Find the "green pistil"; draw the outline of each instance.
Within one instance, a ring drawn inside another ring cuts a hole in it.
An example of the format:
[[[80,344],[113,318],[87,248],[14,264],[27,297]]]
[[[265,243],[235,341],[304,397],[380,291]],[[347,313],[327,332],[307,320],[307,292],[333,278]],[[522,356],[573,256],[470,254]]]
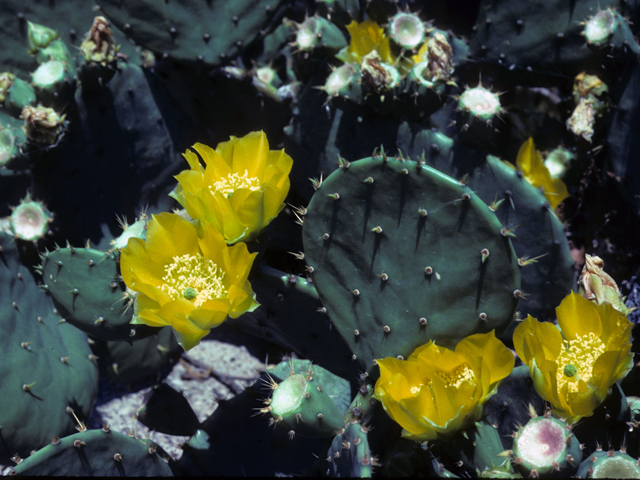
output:
[[[578,370],[574,365],[570,364],[569,364],[564,367],[564,375],[567,377],[572,377],[576,375],[578,371]]]
[[[187,287],[183,292],[183,296],[188,300],[192,300],[196,298],[197,297],[197,293],[195,289],[190,287]]]

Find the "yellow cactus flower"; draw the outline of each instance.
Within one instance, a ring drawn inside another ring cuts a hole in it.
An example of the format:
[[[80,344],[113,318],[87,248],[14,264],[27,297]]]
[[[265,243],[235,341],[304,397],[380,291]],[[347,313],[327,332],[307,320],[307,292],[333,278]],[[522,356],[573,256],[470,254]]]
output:
[[[573,292],[566,297],[556,309],[560,330],[551,323],[538,321],[530,316],[517,326],[513,335],[515,349],[522,361],[529,366],[535,388],[539,395],[551,404],[555,413],[563,417],[571,424],[583,417],[590,416],[606,397],[612,385],[626,376],[633,365],[633,354],[630,350],[632,345],[630,339],[632,324],[624,315],[609,304],[598,305]]]
[[[517,168],[521,171],[525,179],[536,188],[541,188],[544,195],[554,210],[569,194],[566,185],[561,179],[552,177],[547,167],[545,166],[539,151],[536,149],[532,138],[529,139],[523,143],[518,152],[516,163]]]
[[[365,56],[375,50],[379,55],[382,62],[390,65],[394,65],[397,58],[391,51],[389,38],[385,36],[384,30],[373,20],[369,19],[359,23],[353,20],[346,26],[351,38],[349,46],[339,52],[337,58],[347,63],[354,63],[360,64]]]
[[[145,324],[156,327],[173,326],[178,342],[186,351],[195,346],[213,328],[221,324],[228,317],[235,318],[259,306],[247,278],[256,253],[250,254],[244,243],[229,247],[220,233],[210,224],[203,224],[200,234],[192,223],[176,214],[162,213],[154,216],[149,223],[145,241],[138,238],[130,238],[126,246],[121,252],[121,274],[128,288],[139,293],[136,299],[134,320],[130,323]]]
[[[514,366],[514,356],[504,344],[495,337],[495,331],[484,334],[475,334],[460,341],[454,351],[435,345],[432,341],[416,349],[406,361],[390,357],[376,361],[380,368],[380,377],[375,386],[374,398],[378,399],[389,416],[403,427],[402,437],[420,441],[449,437],[458,431],[472,426],[483,414],[483,404],[497,389],[499,382],[510,374]]]
[[[261,131],[250,133],[241,138],[232,136],[230,140],[219,144],[215,150],[198,142],[193,147],[204,160],[206,167],[202,167],[196,154],[188,150],[183,155],[192,169],[183,171],[175,177],[180,183],[171,194],[186,210],[191,217],[205,223],[211,223],[224,237],[228,244],[234,244],[241,241],[246,242],[255,238],[263,228],[271,222],[284,207],[284,200],[290,188],[289,174],[293,163],[291,157],[282,150],[276,151],[270,149],[265,133]]]

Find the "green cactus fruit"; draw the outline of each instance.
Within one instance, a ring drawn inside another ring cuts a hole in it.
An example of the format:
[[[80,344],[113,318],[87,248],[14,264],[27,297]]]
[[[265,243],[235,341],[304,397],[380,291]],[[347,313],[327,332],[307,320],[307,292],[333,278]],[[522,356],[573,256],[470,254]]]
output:
[[[544,161],[544,165],[549,171],[552,178],[562,178],[569,168],[571,164],[576,158],[575,154],[569,150],[561,146],[559,146],[551,151],[546,157]]]
[[[599,449],[591,455],[580,464],[577,474],[577,478],[624,478],[628,479],[633,478],[640,478],[640,461],[632,457],[625,452],[621,451],[609,451],[605,452]]]
[[[298,50],[305,51],[309,51],[315,48],[325,48],[334,51],[338,51],[348,45],[343,34],[339,28],[327,19],[317,15],[306,19],[297,26],[296,39],[294,45]]]
[[[49,105],[56,104],[61,104],[68,101],[73,97],[73,93],[75,89],[75,80],[72,72],[65,63],[59,60],[50,60],[40,64],[32,75],[32,84],[36,91],[40,100],[44,103]]]
[[[310,360],[305,360],[292,358],[287,361],[283,361],[272,368],[267,369],[266,372],[276,381],[281,382],[297,371],[306,375],[312,374],[314,381],[322,386],[323,391],[327,394],[340,412],[345,412],[349,406],[351,398],[350,385],[348,381],[332,373],[326,369],[318,365],[313,364]]]
[[[119,219],[119,223],[123,230],[122,234],[110,242],[112,248],[119,251],[127,246],[129,238],[139,238],[145,241],[147,228],[149,219],[145,212],[141,212],[139,217],[131,225],[127,225],[126,218]]]
[[[303,226],[303,240],[305,257],[315,285],[331,319],[354,353],[354,358],[363,368],[370,368],[374,359],[390,356],[407,358],[415,349],[431,340],[451,349],[465,336],[495,329],[499,335],[511,322],[520,296],[520,274],[516,256],[509,239],[500,233],[502,227],[495,215],[469,188],[421,162],[392,159],[383,154],[354,162],[341,161],[342,167],[322,182],[316,182],[317,190],[308,207]]]
[[[27,35],[28,49],[31,54],[36,54],[42,49],[48,47],[55,40],[59,38],[58,33],[52,29],[42,25],[35,24],[27,20]]]
[[[107,253],[85,247],[81,248],[68,247],[57,249],[42,255],[41,269],[46,288],[60,312],[70,323],[95,338],[101,340],[134,341],[157,332],[158,328],[130,324],[133,313],[131,294],[127,293],[123,282],[118,281],[119,275],[118,259],[114,253]]]
[[[87,418],[97,395],[98,385],[98,371],[85,334],[60,318],[50,299],[40,291],[30,271],[19,262],[18,246],[12,236],[0,230],[0,296],[6,303],[4,308],[0,309],[0,349],[4,359],[0,364],[0,387],[2,402],[0,413],[1,438],[0,447],[0,463],[6,465],[12,455],[27,456],[31,450],[45,446],[53,435],[67,435],[74,432],[74,415],[80,418]]]
[[[419,16],[413,13],[407,12],[399,12],[388,21],[388,33],[390,38],[398,45],[402,48],[409,50],[415,49],[421,45],[425,39],[426,29],[425,25]]]
[[[24,127],[30,148],[36,148],[56,144],[66,128],[65,115],[61,115],[52,108],[39,105],[36,107],[27,106],[22,110],[21,117],[26,122]]]
[[[27,138],[23,128],[23,122],[15,118],[8,115],[0,110],[0,175],[9,175],[20,172],[27,172],[31,166],[29,159],[29,155],[23,154],[23,147],[27,147]]]
[[[272,98],[277,101],[282,101],[278,93],[278,88],[282,83],[275,69],[268,65],[253,69],[251,73],[252,83],[259,92]]]
[[[274,381],[271,385],[273,392],[270,399],[265,401],[266,407],[260,411],[269,412],[272,416],[270,423],[278,423],[283,422],[289,429],[289,435],[291,439],[297,435],[314,438],[327,438],[332,437],[343,428],[345,424],[342,415],[329,395],[318,380],[314,378],[313,366],[302,373],[292,373],[280,383]]]
[[[543,416],[535,416],[535,410],[532,406],[532,418],[525,425],[514,432],[513,449],[514,464],[523,475],[534,477],[541,475],[557,474],[566,477],[575,473],[579,464],[582,460],[582,453],[579,442],[565,422],[553,417],[548,413]]]
[[[334,97],[342,97],[350,100],[356,103],[360,103],[363,98],[362,86],[361,84],[362,80],[360,70],[357,64],[347,63],[332,71],[332,73],[328,76],[324,86],[319,88],[325,91],[329,98],[329,100]]]
[[[459,97],[457,110],[456,123],[460,129],[459,136],[460,141],[467,144],[481,146],[490,141],[496,131],[497,119],[501,116],[502,110],[499,95],[485,88],[481,84],[473,88],[467,88]]]
[[[36,242],[44,237],[49,230],[50,223],[53,221],[53,216],[41,202],[32,200],[29,194],[22,200],[18,206],[14,207],[10,219],[10,227],[15,237],[22,240]]]
[[[30,84],[8,72],[0,73],[0,106],[13,116],[18,118],[24,107],[28,105],[33,106],[36,102],[36,96],[34,88]]]
[[[177,360],[183,351],[176,340],[171,327],[167,326],[162,328],[156,333],[134,342],[120,341],[97,341],[92,345],[92,349],[97,359],[100,375],[107,377],[110,381],[130,384],[140,380],[151,379],[158,381],[166,368]]]
[[[139,421],[151,430],[170,435],[191,436],[197,433],[199,422],[197,417],[187,400],[182,393],[175,390],[164,382],[153,387],[148,398],[145,403],[145,405],[138,410],[136,416]]]
[[[67,46],[59,37],[58,33],[52,29],[42,25],[38,25],[28,21],[27,34],[27,40],[29,52],[34,55],[38,63],[44,63],[48,61],[54,60],[62,62],[70,73],[70,77],[75,77],[76,73],[75,64]]]
[[[56,437],[50,444],[22,460],[18,464],[11,473],[16,475],[56,476],[173,476],[171,469],[165,460],[158,455],[155,445],[147,441],[131,437],[111,430],[107,426],[97,430],[85,430],[61,439]]]
[[[584,29],[582,33],[588,44],[597,47],[608,47],[625,48],[636,55],[640,54],[640,47],[636,41],[633,34],[630,29],[628,21],[619,13],[614,8],[607,8],[600,11],[584,23]]]
[[[468,123],[478,121],[489,123],[497,117],[498,117],[501,111],[501,104],[498,95],[485,88],[481,84],[476,87],[468,88],[460,95],[458,106],[461,111],[468,113]]]

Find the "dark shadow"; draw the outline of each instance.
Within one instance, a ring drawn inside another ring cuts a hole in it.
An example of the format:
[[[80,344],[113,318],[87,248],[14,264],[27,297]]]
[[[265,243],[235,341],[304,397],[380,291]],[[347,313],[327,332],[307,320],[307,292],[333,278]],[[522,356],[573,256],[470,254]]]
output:
[[[417,252],[422,234],[424,233],[424,228],[426,224],[427,216],[425,216],[419,215],[417,223],[416,234],[416,238],[414,252]]]
[[[460,232],[463,226],[464,220],[468,211],[469,211],[470,205],[470,200],[468,199],[461,198],[461,199],[457,201],[462,203],[460,212],[456,226],[456,231]],[[462,195],[469,195],[466,193]]]
[[[373,249],[370,266],[369,273],[369,280],[371,280],[371,278],[373,271],[373,267],[375,260],[377,254],[383,237],[384,233],[379,234],[377,233],[373,233],[373,232],[369,234],[375,235],[374,236],[373,245]]]
[[[364,244],[367,232],[368,221],[370,217],[373,201],[373,191],[375,183],[365,184],[366,188],[365,194],[361,197],[364,201],[365,205],[365,210],[363,216],[363,220],[362,237],[361,241],[363,245]]]
[[[482,291],[484,281],[486,274],[486,270],[487,264],[490,260],[488,257],[484,262],[480,261],[479,271],[480,275],[478,281],[476,297],[476,311],[479,308]]]
[[[397,224],[399,228],[401,221],[403,213],[404,206],[406,202],[407,184],[407,175],[403,174],[399,174],[401,175],[401,180],[398,210],[398,217]]]

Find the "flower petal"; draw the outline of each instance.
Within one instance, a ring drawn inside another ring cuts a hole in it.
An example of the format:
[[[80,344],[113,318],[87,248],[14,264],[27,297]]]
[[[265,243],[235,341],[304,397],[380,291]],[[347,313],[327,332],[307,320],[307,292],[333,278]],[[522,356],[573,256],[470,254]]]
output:
[[[192,255],[199,253],[196,228],[189,221],[178,215],[169,213],[161,213],[157,215],[153,215],[147,229],[146,250],[151,261],[161,263],[168,263],[173,257],[187,254]]]
[[[571,292],[568,296],[563,299],[561,303],[556,309],[556,314],[558,318],[558,322],[562,330],[563,336],[568,340],[575,340],[577,336],[584,336],[592,333],[599,337],[601,336],[603,331],[601,319],[596,305],[578,294]]]

